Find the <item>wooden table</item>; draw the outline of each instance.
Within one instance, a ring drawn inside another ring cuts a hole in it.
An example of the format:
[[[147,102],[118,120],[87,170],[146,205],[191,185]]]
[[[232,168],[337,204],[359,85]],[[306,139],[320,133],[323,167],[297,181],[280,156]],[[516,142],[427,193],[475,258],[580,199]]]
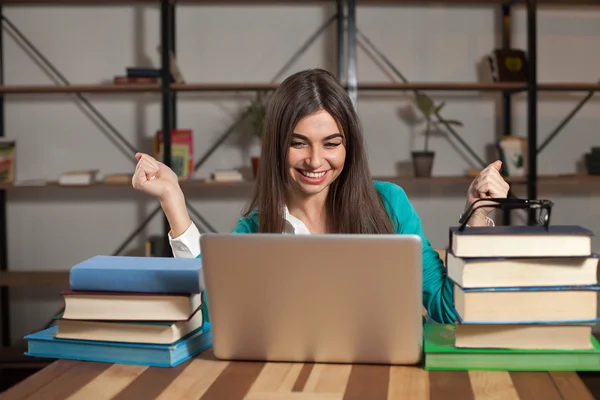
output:
[[[546,400],[565,399],[590,400],[594,398],[575,372],[522,372],[516,373],[489,371],[426,371],[418,367],[362,365],[308,364],[246,362],[229,362],[216,360],[210,349],[174,368],[164,368],[64,360],[58,360],[0,395],[1,399],[118,399],[159,399],[292,400],[313,399],[322,400],[347,399],[368,400],[391,399],[461,399],[542,399]]]

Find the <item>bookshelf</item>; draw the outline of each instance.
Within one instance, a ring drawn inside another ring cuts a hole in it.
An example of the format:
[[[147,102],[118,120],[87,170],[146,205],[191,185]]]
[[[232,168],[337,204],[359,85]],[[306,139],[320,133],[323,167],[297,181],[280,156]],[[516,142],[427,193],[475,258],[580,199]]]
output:
[[[373,0],[183,0],[173,2],[161,0],[0,0],[0,15],[3,7],[17,6],[85,5],[129,5],[142,4],[160,7],[162,52],[161,59],[163,68],[169,65],[169,50],[175,50],[175,18],[174,11],[178,4],[199,6],[262,5],[304,4],[309,3],[338,4],[338,17],[338,65],[344,65],[343,40],[347,41],[348,49],[347,65],[356,65],[356,26],[355,21],[357,5],[425,5],[437,3],[446,5],[499,7],[503,13],[502,47],[510,47],[510,26],[511,10],[515,7],[527,7],[527,48],[530,72],[530,81],[525,83],[435,82],[356,82],[356,70],[349,67],[345,77],[347,87],[355,97],[357,91],[463,91],[496,92],[502,95],[503,132],[510,133],[511,117],[511,96],[518,93],[526,93],[528,97],[528,132],[530,169],[528,177],[507,179],[510,183],[526,187],[528,197],[537,198],[537,183],[568,185],[580,183],[600,182],[600,177],[580,175],[562,175],[538,176],[536,167],[537,153],[534,145],[537,140],[537,92],[592,92],[600,90],[600,84],[593,82],[538,82],[536,74],[536,12],[538,6],[580,6],[599,5],[598,0]],[[21,95],[57,95],[75,93],[120,94],[145,92],[158,94],[162,101],[162,129],[165,133],[166,164],[170,166],[170,130],[176,128],[177,92],[250,92],[276,89],[279,84],[272,82],[239,82],[235,83],[197,82],[182,84],[169,84],[168,67],[163,69],[163,83],[147,85],[142,84],[126,85],[102,84],[97,83],[66,85],[16,85],[4,84],[4,78],[0,75],[0,136],[4,136],[4,97]],[[39,271],[17,272],[9,271],[7,256],[6,192],[10,190],[34,190],[50,188],[58,190],[86,190],[92,188],[130,189],[130,183],[100,183],[82,187],[62,186],[53,181],[43,186],[30,186],[0,185],[0,212],[2,219],[0,226],[0,303],[2,346],[8,346],[10,341],[9,326],[8,287],[25,286],[63,285],[69,281],[64,271]],[[466,176],[418,178],[379,177],[374,179],[391,181],[401,185],[412,184],[426,185],[451,184],[469,184],[473,178]],[[213,189],[250,189],[254,182],[214,183],[189,181],[182,183],[183,188],[209,190]],[[339,28],[344,19],[348,19],[348,27],[344,30]],[[0,53],[3,47],[2,35],[0,32]],[[0,71],[3,62],[0,58]]]

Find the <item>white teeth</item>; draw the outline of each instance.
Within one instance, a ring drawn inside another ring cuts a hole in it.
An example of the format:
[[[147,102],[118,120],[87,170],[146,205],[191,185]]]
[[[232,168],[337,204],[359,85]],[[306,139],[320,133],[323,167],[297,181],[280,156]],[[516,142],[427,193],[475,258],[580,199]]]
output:
[[[317,179],[322,177],[324,176],[326,172],[315,173],[303,171],[301,171],[302,174],[308,177]]]

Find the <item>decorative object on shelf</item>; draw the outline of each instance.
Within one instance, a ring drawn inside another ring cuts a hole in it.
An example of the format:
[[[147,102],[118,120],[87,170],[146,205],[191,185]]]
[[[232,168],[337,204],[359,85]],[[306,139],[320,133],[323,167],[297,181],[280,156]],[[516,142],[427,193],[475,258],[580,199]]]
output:
[[[500,82],[528,82],[528,75],[527,71],[528,65],[526,53],[524,50],[512,48],[510,49],[495,49],[491,54],[487,56],[488,63],[493,81]]]
[[[11,183],[15,181],[15,161],[16,143],[14,140],[4,139],[0,139],[0,183]]]
[[[590,152],[584,155],[585,165],[586,170],[589,175],[600,175],[600,147],[592,147]]]
[[[440,130],[439,125],[442,124],[462,126],[462,122],[455,120],[448,120],[440,117],[439,121],[435,121],[431,118],[435,115],[439,115],[440,110],[445,106],[445,102],[436,105],[432,98],[422,93],[417,93],[415,98],[416,106],[424,115],[426,123],[424,149],[423,151],[412,151],[412,158],[415,177],[430,177],[435,153],[429,150],[429,138],[433,130]]]
[[[186,82],[182,74],[181,70],[173,52],[174,51],[170,51],[170,65],[169,65],[172,81],[179,84],[185,84]],[[162,54],[162,47],[159,43],[156,48],[157,54],[158,52],[159,58]]]
[[[527,139],[523,137],[510,136],[506,136],[498,141],[498,149],[500,158],[502,162],[502,168],[501,172],[503,176],[518,177],[524,177],[527,173]]]
[[[190,178],[193,172],[193,134],[191,129],[173,129],[171,132],[171,167],[179,178],[187,179]],[[159,160],[164,160],[163,153],[163,138],[162,131],[158,130],[155,136],[154,145],[155,158]]]
[[[252,127],[252,132],[261,142],[264,128],[264,124],[269,100],[268,96],[268,92],[257,91],[254,101],[249,105],[248,109]],[[254,177],[256,178],[258,171],[260,156],[253,156],[251,159]]]

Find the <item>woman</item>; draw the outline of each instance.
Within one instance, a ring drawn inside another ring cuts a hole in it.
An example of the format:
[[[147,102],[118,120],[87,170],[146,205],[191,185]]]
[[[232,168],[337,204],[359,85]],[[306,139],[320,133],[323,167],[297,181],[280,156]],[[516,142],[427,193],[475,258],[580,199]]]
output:
[[[418,216],[401,187],[388,182],[373,182],[370,175],[359,119],[345,90],[333,75],[321,69],[313,69],[299,72],[287,78],[274,93],[268,107],[263,136],[261,159],[254,195],[247,211],[239,220],[234,233],[269,233],[314,234],[335,233],[378,234],[394,233],[419,235],[423,242],[423,305],[432,319],[441,323],[454,322],[453,289],[441,260],[425,236]],[[169,238],[175,257],[196,257],[200,255],[199,241],[200,233],[189,217],[177,177],[168,167],[145,154],[136,154],[138,162],[132,181],[134,188],[158,198],[171,228]],[[467,206],[479,198],[494,197],[506,197],[509,187],[499,174],[500,161],[486,167],[474,180],[468,190]],[[487,216],[492,208],[478,208],[468,224],[472,226],[488,225],[491,221]]]

